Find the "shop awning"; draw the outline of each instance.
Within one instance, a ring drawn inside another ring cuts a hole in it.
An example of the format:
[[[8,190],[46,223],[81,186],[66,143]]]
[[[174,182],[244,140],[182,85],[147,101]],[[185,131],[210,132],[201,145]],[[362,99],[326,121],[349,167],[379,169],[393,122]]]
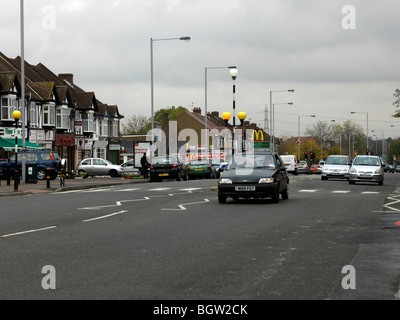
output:
[[[6,151],[15,151],[15,139],[11,138],[6,138],[8,139],[2,138],[0,136],[0,148],[2,148]],[[46,148],[39,145],[38,145],[26,140],[25,143],[25,148],[28,150],[43,150]],[[22,148],[22,139],[18,139],[17,141],[18,145],[19,152]]]

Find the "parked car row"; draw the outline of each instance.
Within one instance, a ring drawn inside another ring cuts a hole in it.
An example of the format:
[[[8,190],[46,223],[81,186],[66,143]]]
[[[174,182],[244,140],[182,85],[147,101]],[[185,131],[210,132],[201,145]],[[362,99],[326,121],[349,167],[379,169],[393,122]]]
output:
[[[164,157],[156,157],[152,159],[149,170],[150,181],[161,181],[164,179],[176,179],[177,181],[190,179],[207,178],[212,179],[219,178],[220,174],[220,163],[214,163],[210,161],[200,159],[191,161],[187,163],[181,162],[177,156],[166,156]],[[109,175],[112,177],[118,177],[129,174],[141,172],[141,169],[135,167],[133,159],[126,162],[121,165],[117,165],[113,164],[107,160],[99,158],[87,158],[80,162],[77,167],[77,171],[82,174],[86,174],[85,177],[92,176],[98,176]]]

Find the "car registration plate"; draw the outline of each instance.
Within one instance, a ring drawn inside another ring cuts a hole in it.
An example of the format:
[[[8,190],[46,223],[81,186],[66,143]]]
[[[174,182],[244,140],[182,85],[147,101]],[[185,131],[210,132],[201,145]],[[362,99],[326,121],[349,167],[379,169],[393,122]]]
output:
[[[167,176],[170,174],[166,173],[160,173],[159,176]]]
[[[200,168],[196,168],[193,170],[197,171],[201,171],[202,170],[201,166]]]
[[[255,191],[256,189],[256,187],[254,186],[235,186],[235,191]]]

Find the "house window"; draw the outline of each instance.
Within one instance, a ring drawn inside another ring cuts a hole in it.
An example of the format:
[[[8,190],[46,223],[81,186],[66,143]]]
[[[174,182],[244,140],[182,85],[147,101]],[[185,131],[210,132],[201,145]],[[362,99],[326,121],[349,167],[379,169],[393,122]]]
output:
[[[99,135],[102,136],[107,136],[108,134],[108,121],[105,119],[103,119],[99,121]]]
[[[87,113],[83,120],[83,131],[86,132],[94,132],[94,117],[93,113]]]
[[[14,120],[12,116],[12,112],[16,109],[17,109],[17,100],[15,96],[7,95],[9,96],[5,96],[1,97],[1,120]]]
[[[35,102],[31,101],[29,105],[29,118],[30,126],[33,127],[38,127],[39,120],[38,113],[38,108]]]
[[[43,125],[46,126],[55,126],[55,106],[50,104],[44,104],[43,107]]]
[[[118,137],[118,120],[111,120],[110,127],[110,137]]]
[[[56,128],[59,129],[68,129],[70,128],[69,124],[70,124],[69,118],[70,114],[70,110],[68,108],[64,107],[58,107],[56,111]]]

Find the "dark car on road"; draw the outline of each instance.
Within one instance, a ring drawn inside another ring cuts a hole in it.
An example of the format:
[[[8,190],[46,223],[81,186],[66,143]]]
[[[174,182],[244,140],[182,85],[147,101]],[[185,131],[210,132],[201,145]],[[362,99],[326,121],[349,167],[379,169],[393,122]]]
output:
[[[61,168],[61,159],[57,152],[51,151],[25,151],[26,159],[26,164],[29,165],[35,164],[37,168],[37,179],[41,180],[45,179],[46,175],[46,169],[49,168],[50,170],[50,175],[51,179],[55,179],[58,173]],[[4,178],[7,171],[7,166],[9,165],[12,172],[15,168],[15,154],[13,154],[8,160],[0,162],[0,168],[3,173]],[[18,152],[18,157],[17,157],[20,174],[21,175],[22,153]]]
[[[288,199],[288,190],[289,178],[284,163],[278,154],[270,153],[256,153],[252,154],[235,154],[221,175],[218,186],[218,199],[219,203],[226,203],[227,196],[236,200],[240,198],[252,198],[256,199],[261,198],[271,197],[273,202],[279,202],[279,196],[281,195],[283,199]]]
[[[384,172],[390,173],[394,173],[396,172],[396,168],[392,165],[386,165],[384,168]]]
[[[163,179],[175,179],[178,181],[182,180],[187,180],[188,176],[187,168],[177,157],[173,156],[168,156],[164,157],[157,157],[153,158],[150,168],[150,182],[156,181],[160,181]]]

